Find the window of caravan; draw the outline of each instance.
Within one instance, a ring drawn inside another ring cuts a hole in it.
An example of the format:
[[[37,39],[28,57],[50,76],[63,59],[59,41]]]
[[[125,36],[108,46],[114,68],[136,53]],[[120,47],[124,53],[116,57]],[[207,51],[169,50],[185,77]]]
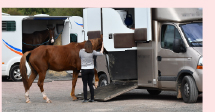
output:
[[[15,31],[16,29],[16,22],[14,21],[2,21],[2,31]]]
[[[70,42],[77,42],[77,34],[72,33],[71,35],[70,33]]]
[[[176,26],[170,25],[162,25],[161,34],[161,47],[167,49],[173,50],[174,37],[175,38],[181,39],[181,37],[179,31],[174,27]]]
[[[203,42],[202,31],[203,31],[202,28],[202,23],[191,23],[187,24],[183,24],[179,26],[181,27],[183,32],[184,32],[186,38],[190,46],[195,47],[202,47],[202,40]]]

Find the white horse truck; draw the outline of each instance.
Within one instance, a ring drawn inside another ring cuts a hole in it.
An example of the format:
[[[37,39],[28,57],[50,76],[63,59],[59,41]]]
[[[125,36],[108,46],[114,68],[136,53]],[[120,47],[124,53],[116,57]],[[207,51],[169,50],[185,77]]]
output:
[[[22,79],[22,78],[20,74],[19,66],[20,60],[23,54],[22,49],[22,34],[25,33],[32,33],[35,31],[41,31],[46,29],[49,27],[55,27],[55,38],[56,40],[61,33],[61,45],[65,45],[70,43],[71,42],[83,42],[84,40],[84,33],[82,32],[83,28],[83,18],[78,16],[67,17],[65,16],[51,16],[44,14],[40,14],[33,16],[16,16],[3,13],[2,14],[2,76],[4,76],[8,77],[14,81],[18,81]],[[28,64],[26,64],[27,68],[27,74],[30,75],[30,68]]]
[[[177,98],[183,98],[184,102],[189,103],[193,103],[197,101],[198,95],[202,93],[202,78],[203,60],[202,43],[203,39],[202,34],[202,8],[86,8],[84,11],[84,22],[87,18],[85,25],[87,27],[93,27],[88,25],[93,25],[94,29],[88,31],[96,30],[103,34],[103,41],[106,51],[104,56],[97,57],[97,69],[100,81],[99,84],[102,87],[95,89],[95,100],[106,101],[119,95],[136,88],[143,89],[147,89],[148,93],[156,96],[165,90],[172,91],[177,91]],[[80,98],[82,98],[81,94],[76,95]],[[98,13],[93,13],[92,11],[96,12]]]

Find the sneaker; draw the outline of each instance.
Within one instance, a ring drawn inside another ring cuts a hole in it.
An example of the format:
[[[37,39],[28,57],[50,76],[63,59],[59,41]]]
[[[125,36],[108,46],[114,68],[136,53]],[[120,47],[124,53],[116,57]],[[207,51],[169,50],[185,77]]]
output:
[[[87,100],[83,100],[82,103],[87,103],[88,101]]]
[[[90,99],[89,102],[93,102],[95,101]]]

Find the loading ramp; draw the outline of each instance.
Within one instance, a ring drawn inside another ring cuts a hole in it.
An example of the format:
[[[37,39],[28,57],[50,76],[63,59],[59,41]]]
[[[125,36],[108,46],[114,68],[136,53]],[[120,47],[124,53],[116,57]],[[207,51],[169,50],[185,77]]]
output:
[[[97,101],[106,101],[118,96],[124,93],[134,89],[138,87],[137,82],[138,81],[113,81],[113,82],[106,86],[98,87],[98,88],[94,90],[94,99]],[[79,99],[83,99],[83,93],[79,93],[81,94],[78,94],[75,96]],[[87,96],[89,100],[90,97],[90,93],[89,90]]]

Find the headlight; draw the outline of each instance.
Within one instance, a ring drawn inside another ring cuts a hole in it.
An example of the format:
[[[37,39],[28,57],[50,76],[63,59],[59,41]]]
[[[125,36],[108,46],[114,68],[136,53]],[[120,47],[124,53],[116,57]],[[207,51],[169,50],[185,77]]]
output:
[[[203,69],[203,58],[202,56],[199,60],[197,67],[197,69]]]

